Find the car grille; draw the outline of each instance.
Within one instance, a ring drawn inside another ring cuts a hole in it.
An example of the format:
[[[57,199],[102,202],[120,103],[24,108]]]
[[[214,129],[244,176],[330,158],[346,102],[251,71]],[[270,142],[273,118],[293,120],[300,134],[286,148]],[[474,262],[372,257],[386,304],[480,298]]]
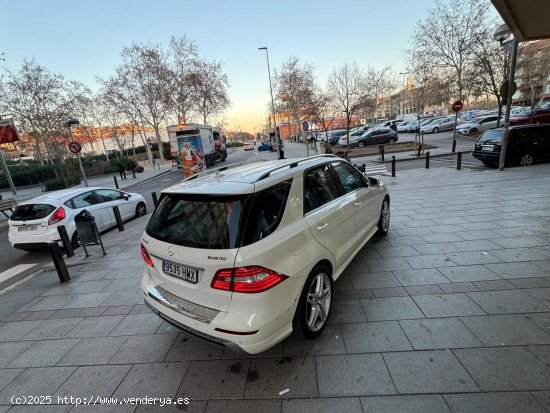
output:
[[[178,297],[175,295],[158,286],[148,289],[148,295],[153,299],[179,313],[205,323],[210,323],[220,312],[220,311],[199,305]]]

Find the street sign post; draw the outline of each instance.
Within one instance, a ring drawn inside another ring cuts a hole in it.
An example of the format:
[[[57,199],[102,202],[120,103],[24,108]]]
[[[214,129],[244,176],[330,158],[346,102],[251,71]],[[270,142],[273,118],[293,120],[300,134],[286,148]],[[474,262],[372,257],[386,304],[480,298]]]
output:
[[[458,116],[458,112],[463,109],[463,102],[459,100],[458,100],[453,103],[452,108],[452,109],[455,113],[455,120],[454,124],[453,135],[452,152],[454,153],[456,149],[456,129]]]
[[[303,133],[302,132],[303,139],[306,144],[306,149],[307,157],[309,157],[309,142],[306,136],[306,133],[304,132],[307,132],[309,128],[309,125],[307,121],[304,121],[302,125],[302,129]]]
[[[76,155],[78,162],[83,178],[85,186],[86,187],[88,187],[88,184],[84,169],[83,168],[80,157],[80,153],[82,148],[80,143],[76,141],[71,141],[68,146],[69,150]],[[71,139],[72,137],[72,132],[70,128],[69,126],[69,128],[71,135]]]

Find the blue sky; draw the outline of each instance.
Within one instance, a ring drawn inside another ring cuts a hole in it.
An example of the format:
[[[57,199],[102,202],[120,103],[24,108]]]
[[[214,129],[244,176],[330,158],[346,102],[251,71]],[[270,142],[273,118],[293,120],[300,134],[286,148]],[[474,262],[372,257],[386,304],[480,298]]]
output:
[[[199,45],[202,54],[211,59],[222,60],[231,84],[230,93],[232,105],[225,115],[230,130],[236,125],[250,132],[259,127],[268,110],[269,92],[265,54],[256,48],[267,45],[272,69],[279,67],[289,56],[297,56],[303,61],[314,65],[318,82],[324,87],[329,74],[335,66],[356,61],[360,66],[373,65],[379,68],[390,64],[396,72],[403,71],[406,63],[403,54],[416,23],[434,5],[434,0],[394,0],[390,1],[354,0],[343,2],[320,0],[231,1],[113,0],[72,1],[64,0],[0,0],[2,23],[0,27],[0,52],[6,53],[0,65],[11,70],[18,69],[24,58],[33,58],[51,71],[62,74],[67,78],[81,81],[93,89],[97,88],[96,77],[108,77],[120,60],[119,53],[124,45],[149,41],[166,45],[170,36],[185,34]]]

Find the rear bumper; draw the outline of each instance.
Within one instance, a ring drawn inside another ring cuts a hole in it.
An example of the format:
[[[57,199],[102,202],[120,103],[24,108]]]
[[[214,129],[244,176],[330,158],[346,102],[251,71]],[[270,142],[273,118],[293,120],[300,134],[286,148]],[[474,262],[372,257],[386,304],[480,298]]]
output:
[[[12,244],[13,247],[17,249],[24,250],[24,251],[39,250],[44,249],[48,247],[48,243],[44,242],[36,242],[32,243],[20,243]]]
[[[145,304],[155,313],[164,320],[191,334],[208,341],[224,346],[238,353],[256,354],[265,351],[288,336],[292,333],[292,321],[293,311],[281,310],[280,314],[273,315],[273,311],[269,312],[269,317],[262,317],[261,313],[268,309],[248,307],[246,315],[242,309],[231,309],[225,312],[210,309],[174,296],[166,295],[164,290],[156,285],[145,269],[141,284],[144,295]],[[258,330],[256,334],[246,335],[237,335],[216,331],[217,328],[233,331],[243,331]],[[239,322],[244,318],[249,320],[256,319],[266,320],[263,324],[255,323],[253,327]]]

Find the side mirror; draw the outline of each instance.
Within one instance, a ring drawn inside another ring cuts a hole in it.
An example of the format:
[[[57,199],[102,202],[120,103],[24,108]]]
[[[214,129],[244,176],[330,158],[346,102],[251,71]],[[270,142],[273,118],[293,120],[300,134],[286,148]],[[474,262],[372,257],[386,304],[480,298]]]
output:
[[[123,194],[123,197],[127,202],[131,196],[128,194]]]

